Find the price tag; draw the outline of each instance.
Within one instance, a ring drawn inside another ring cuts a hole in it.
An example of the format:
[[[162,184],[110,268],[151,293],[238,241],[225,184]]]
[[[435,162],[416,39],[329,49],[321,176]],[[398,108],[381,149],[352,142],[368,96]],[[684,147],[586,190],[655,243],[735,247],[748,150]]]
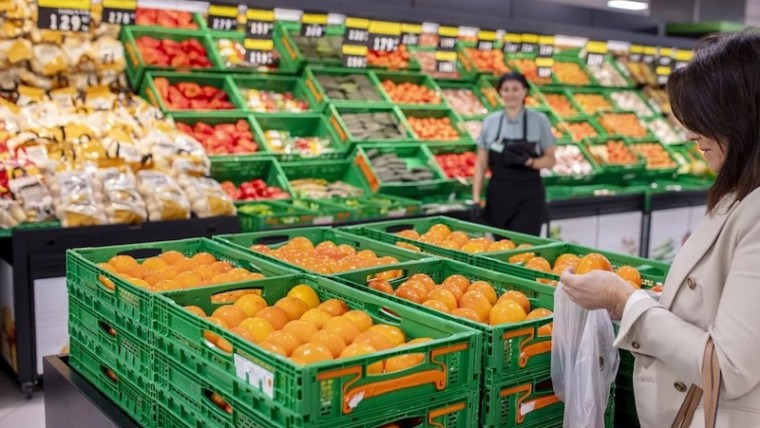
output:
[[[457,57],[456,52],[450,51],[436,51],[435,54],[436,64],[436,68],[438,72],[447,74],[451,74],[457,72]]]
[[[38,0],[38,28],[57,31],[72,32],[90,32],[91,17],[89,0]]]
[[[457,39],[459,31],[457,27],[439,26],[438,31],[439,40],[438,43],[438,50],[443,51],[454,51],[456,48]]]
[[[629,58],[631,62],[642,62],[643,57],[644,47],[639,45],[632,45],[630,50],[630,54]]]
[[[348,68],[367,68],[367,61],[366,57],[368,50],[367,45],[342,45],[342,51],[343,65]]]
[[[537,69],[537,75],[542,78],[551,78],[554,64],[554,59],[550,57],[537,57],[535,62]]]
[[[659,48],[657,54],[657,58],[655,62],[655,75],[657,76],[657,80],[660,85],[664,85],[667,84],[668,78],[672,72],[673,66],[673,60],[674,50],[669,48]]]
[[[593,41],[589,41],[586,43],[585,56],[586,64],[592,67],[598,67],[602,66],[605,60],[605,57],[608,52],[608,44],[605,42]]]
[[[535,53],[538,48],[538,35],[534,34],[522,34],[522,40],[520,52],[527,54],[531,54]]]
[[[105,23],[117,25],[133,25],[135,22],[135,12],[137,5],[137,0],[103,0],[103,20]]]
[[[497,34],[495,31],[479,30],[477,35],[477,49],[481,51],[490,51],[494,49],[497,38]]]
[[[422,26],[418,24],[401,23],[401,44],[407,46],[414,46],[419,45],[419,41],[422,30]]]
[[[207,15],[207,24],[210,29],[216,31],[235,31],[237,27],[238,6],[218,5],[213,3],[209,5]]]
[[[554,52],[555,36],[539,36],[538,41],[538,50],[539,48],[538,56],[541,57],[548,58],[553,56]]]
[[[643,53],[641,61],[645,64],[651,65],[654,64],[655,60],[655,56],[657,53],[657,48],[653,47],[644,47],[643,49]]]
[[[275,15],[273,10],[259,9],[248,9],[246,12],[246,21],[245,30],[247,39],[271,39],[274,26]]]
[[[505,54],[515,54],[519,52],[521,48],[522,42],[522,35],[518,34],[508,33],[504,35],[503,42],[503,49]]]
[[[378,21],[371,21],[369,29],[369,48],[374,51],[387,52],[393,52],[397,50],[400,43],[401,28],[401,24],[397,23]]]
[[[693,52],[686,50],[677,50],[675,54],[675,63],[673,69],[676,70],[686,67],[693,57]]]
[[[245,49],[246,60],[249,64],[259,66],[267,66],[274,63],[274,44],[272,40],[258,39],[245,39],[243,44]]]
[[[328,20],[327,14],[311,13],[304,12],[301,18],[301,35],[310,38],[320,38],[324,36],[326,32],[326,27]]]
[[[369,30],[370,22],[368,19],[347,17],[345,21],[346,30],[344,36],[343,43],[349,45],[366,45],[369,41]]]

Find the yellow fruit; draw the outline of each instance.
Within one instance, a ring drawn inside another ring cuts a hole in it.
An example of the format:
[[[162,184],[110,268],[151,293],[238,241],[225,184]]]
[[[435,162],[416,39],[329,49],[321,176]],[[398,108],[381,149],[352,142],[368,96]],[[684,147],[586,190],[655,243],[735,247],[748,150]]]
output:
[[[372,354],[378,352],[375,348],[369,344],[365,343],[355,343],[346,347],[341,353],[339,357],[342,358],[349,358],[357,356]],[[379,361],[376,363],[370,364],[367,368],[367,374],[379,374],[383,373],[383,361]]]
[[[305,284],[301,284],[294,287],[288,292],[287,296],[296,298],[304,302],[310,310],[311,309],[316,308],[321,303],[318,295],[315,290],[311,287]]]
[[[268,336],[265,342],[271,343],[278,346],[284,350],[287,356],[290,356],[295,349],[301,344],[300,340],[294,335],[288,332],[282,331],[275,331]]]
[[[241,322],[247,318],[246,314],[239,308],[232,305],[226,305],[220,307],[213,312],[212,317],[217,318],[225,322],[228,328],[237,327]]]
[[[261,343],[265,341],[269,335],[275,331],[274,327],[267,320],[259,318],[247,318],[240,323],[238,327],[246,330],[252,335],[254,343]]]
[[[299,299],[298,298],[286,296],[276,302],[275,306],[282,309],[287,315],[290,320],[295,320],[300,319],[302,315],[306,313],[309,309],[306,303]]]
[[[520,305],[523,309],[525,313],[530,312],[530,302],[527,296],[521,292],[513,290],[511,290],[502,295],[499,299],[497,303],[502,303],[505,301],[510,300],[514,301]]]
[[[311,337],[308,343],[319,344],[326,346],[331,352],[334,357],[338,358],[342,352],[346,348],[346,344],[342,337],[332,331],[320,330]]]
[[[291,359],[298,364],[306,365],[323,361],[328,361],[334,358],[330,350],[325,345],[310,343],[305,343],[294,349],[291,355]]]
[[[469,291],[460,298],[459,305],[462,308],[469,308],[474,310],[478,315],[479,319],[483,322],[487,322],[492,306],[487,297],[483,293],[476,291]]]
[[[521,306],[516,302],[511,300],[507,300],[494,306],[490,313],[490,325],[498,325],[506,323],[514,323],[523,321],[526,319],[527,315]]]
[[[234,306],[238,307],[245,313],[247,317],[251,317],[255,316],[258,312],[268,306],[266,301],[260,296],[256,294],[248,294],[239,298],[234,302]]]
[[[366,312],[358,310],[351,310],[342,315],[342,317],[347,319],[352,322],[355,327],[361,332],[367,331],[374,323],[371,317]]]
[[[308,342],[312,335],[316,333],[318,330],[314,324],[301,320],[293,320],[288,323],[284,326],[282,330],[290,333],[294,335],[299,339],[302,344]]]
[[[384,324],[382,324],[369,327],[371,328],[367,331],[379,333],[386,337],[394,347],[402,345],[406,340],[406,336],[402,330],[397,327]]]
[[[351,320],[341,316],[332,318],[324,325],[323,330],[333,332],[340,336],[347,344],[352,342],[356,336],[360,333],[359,329],[355,326]]]
[[[290,320],[287,314],[284,310],[280,308],[275,306],[271,306],[263,309],[255,315],[256,318],[260,318],[266,320],[273,326],[275,330],[281,330]]]
[[[491,305],[496,304],[498,298],[497,294],[492,285],[487,282],[483,281],[475,281],[468,287],[467,292],[475,291],[476,292],[480,292],[487,298]]]
[[[308,322],[314,325],[317,329],[321,329],[333,316],[329,313],[319,308],[315,308],[309,310],[303,314],[300,320]]]

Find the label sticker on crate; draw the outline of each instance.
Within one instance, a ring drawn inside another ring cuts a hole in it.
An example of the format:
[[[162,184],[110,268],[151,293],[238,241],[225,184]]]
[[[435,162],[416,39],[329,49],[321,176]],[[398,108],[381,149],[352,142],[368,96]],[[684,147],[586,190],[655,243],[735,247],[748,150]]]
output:
[[[529,33],[523,33],[521,39],[521,47],[520,52],[526,54],[532,54],[536,52],[538,48],[538,35]]]
[[[247,359],[238,354],[234,354],[234,363],[237,376],[263,392],[270,398],[274,398],[274,373]]]
[[[137,6],[137,0],[103,0],[103,20],[105,23],[119,25],[133,25],[135,22],[135,13]]]
[[[519,52],[521,48],[522,40],[522,35],[520,34],[506,33],[503,38],[503,50],[505,54],[515,54]]]
[[[484,30],[479,30],[477,36],[477,49],[481,51],[490,51],[494,49],[497,38],[497,34],[496,31]]]
[[[401,31],[400,44],[408,46],[415,46],[419,45],[420,35],[422,31],[422,27],[420,24],[402,23],[401,26]]]
[[[274,10],[256,9],[248,9],[246,12],[246,23],[245,28],[246,38],[251,39],[271,39],[274,26],[274,21],[275,17]]]
[[[369,40],[369,34],[370,20],[361,18],[347,17],[345,21],[346,30],[344,34],[343,44],[351,45],[366,45]]]
[[[395,52],[400,44],[401,24],[397,23],[381,21],[371,21],[369,28],[369,48],[374,51],[383,52]]]
[[[436,67],[437,71],[441,73],[451,74],[457,71],[457,56],[456,52],[436,51],[435,53]]]
[[[326,27],[328,22],[328,18],[327,14],[321,13],[312,13],[304,12],[301,18],[301,35],[310,38],[321,38],[325,36],[326,32]]]
[[[261,39],[244,39],[244,46],[246,53],[246,61],[253,65],[271,65],[274,61],[274,43],[271,39],[267,40]]]
[[[602,66],[605,60],[605,56],[608,52],[608,45],[606,42],[594,41],[589,41],[586,43],[585,54],[585,60],[587,65],[591,67],[598,67]]]
[[[438,31],[438,35],[439,39],[437,49],[440,51],[454,51],[456,48],[457,38],[460,30],[456,27],[443,26],[439,26]]]
[[[367,45],[344,45],[342,47],[342,55],[343,65],[348,68],[367,68],[367,60],[366,56],[368,51]]]
[[[211,3],[208,8],[207,15],[207,25],[211,30],[220,31],[235,31],[237,27],[238,6],[220,5]]]
[[[38,18],[37,25],[39,29],[47,29],[56,31],[71,32],[89,32],[91,20],[90,4],[90,0],[38,0]]]

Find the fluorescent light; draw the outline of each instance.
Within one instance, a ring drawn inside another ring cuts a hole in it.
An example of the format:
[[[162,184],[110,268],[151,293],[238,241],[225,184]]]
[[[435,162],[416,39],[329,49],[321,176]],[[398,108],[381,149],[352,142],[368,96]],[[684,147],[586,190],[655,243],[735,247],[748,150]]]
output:
[[[608,0],[607,7],[614,8],[635,11],[640,11],[647,10],[649,6],[647,2],[628,0]]]

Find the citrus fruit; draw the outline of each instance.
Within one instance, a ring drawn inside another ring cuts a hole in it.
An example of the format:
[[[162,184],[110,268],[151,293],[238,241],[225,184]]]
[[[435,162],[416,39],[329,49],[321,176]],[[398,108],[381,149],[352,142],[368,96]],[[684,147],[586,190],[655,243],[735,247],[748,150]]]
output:
[[[221,350],[228,353],[232,353],[233,349],[233,347],[231,343],[227,340],[225,338],[219,337],[214,344]]]
[[[234,306],[238,307],[245,313],[247,317],[251,317],[255,316],[258,312],[268,306],[266,301],[260,296],[256,294],[247,294],[237,299],[234,303]]]
[[[551,272],[551,266],[549,262],[545,258],[541,257],[533,257],[524,264],[524,267],[530,269],[545,272]]]
[[[468,287],[467,292],[475,291],[480,292],[485,295],[485,296],[492,305],[497,303],[498,298],[497,294],[492,285],[487,282],[483,281],[475,281]]]
[[[426,232],[432,235],[438,236],[443,239],[447,238],[452,232],[450,228],[443,224],[435,224]]]
[[[582,275],[588,273],[594,270],[613,271],[612,265],[604,255],[597,253],[590,253],[583,257],[575,268],[575,274]]]
[[[207,315],[203,309],[197,306],[185,306],[184,309],[192,313],[205,318]]]
[[[446,304],[438,300],[428,300],[424,302],[423,301],[422,305],[437,311],[448,313],[450,310]]]
[[[563,264],[571,267],[575,267],[580,262],[581,258],[575,254],[570,253],[566,253],[561,255],[554,261],[555,267],[560,264]]]
[[[255,337],[246,329],[240,326],[238,326],[231,329],[229,330],[233,333],[240,337],[253,343],[256,343]]]
[[[512,264],[516,264],[525,263],[536,256],[537,255],[533,252],[527,252],[519,254],[509,257],[508,261]]]
[[[192,256],[190,259],[194,264],[199,265],[210,265],[217,261],[215,257],[211,254],[206,252],[201,252]]]
[[[399,288],[402,287],[411,287],[416,289],[420,295],[426,298],[429,292],[428,286],[417,280],[413,279],[409,279],[401,284]],[[432,288],[436,287],[434,284]]]
[[[269,342],[265,342],[258,345],[260,346],[260,347],[268,352],[280,355],[284,357],[288,357],[284,349],[277,345]]]
[[[467,278],[462,275],[452,275],[446,278],[442,284],[443,285],[452,286],[456,286],[460,291],[463,295],[467,290],[471,283]]]
[[[252,335],[254,343],[261,343],[265,341],[272,332],[276,331],[270,322],[261,318],[248,318],[240,323],[238,327],[246,330]]]
[[[144,280],[139,278],[129,278],[128,281],[131,284],[137,287],[144,288],[149,288],[150,284]]]
[[[313,288],[305,284],[301,284],[294,287],[288,292],[287,296],[296,298],[302,301],[306,304],[309,309],[315,308],[321,303],[319,297],[316,292]]]
[[[342,315],[343,318],[347,319],[352,322],[355,327],[361,332],[367,331],[374,323],[370,315],[363,311],[359,310],[351,310]]]
[[[331,299],[319,304],[318,308],[323,310],[333,316],[339,316],[343,314],[348,311],[348,307],[345,302],[337,299]]]
[[[626,265],[619,268],[616,273],[622,278],[629,282],[636,288],[641,288],[642,280],[641,276],[638,270],[631,266]]]
[[[294,320],[289,322],[283,327],[282,331],[288,332],[292,334],[298,338],[301,343],[305,343],[309,340],[312,335],[318,331],[317,327],[313,324],[306,321],[300,320]]]
[[[280,347],[285,351],[287,356],[290,356],[295,349],[302,343],[296,336],[291,333],[281,330],[272,332],[265,340],[265,341],[276,345]]]
[[[226,305],[218,308],[212,313],[212,317],[217,318],[225,322],[229,329],[230,328],[238,326],[241,322],[247,318],[246,313],[239,308],[233,305]]]
[[[532,320],[549,317],[553,316],[553,312],[550,310],[542,308],[537,308],[529,313],[526,318],[526,320]],[[551,336],[553,328],[553,323],[549,323],[538,328],[538,332],[539,336]]]
[[[269,322],[275,330],[281,330],[290,320],[287,314],[284,310],[280,308],[275,306],[271,306],[263,309],[256,313],[255,317],[263,319]]]
[[[490,312],[489,321],[491,325],[498,325],[506,323],[514,323],[523,321],[526,319],[527,315],[520,304],[512,300],[507,300],[501,303],[497,303]]]
[[[175,277],[174,281],[184,288],[192,288],[200,286],[202,281],[202,277],[198,274],[191,272],[187,271],[181,273],[176,277]]]
[[[219,274],[207,265],[202,265],[194,268],[191,272],[201,277],[202,280],[210,282],[212,278]]]
[[[457,308],[451,311],[451,315],[456,316],[462,318],[468,319],[475,322],[481,322],[480,318],[477,312],[470,308]]]
[[[172,265],[181,260],[185,259],[185,256],[181,253],[177,251],[170,251],[162,253],[158,257],[160,258],[170,265]]]
[[[443,285],[439,285],[437,289],[442,290],[446,290],[450,292],[455,298],[457,302],[458,302],[466,290],[464,292],[458,285],[454,284],[441,284]]]
[[[126,273],[136,267],[139,266],[137,262],[133,257],[125,255],[118,255],[111,258],[107,263],[113,267],[117,272],[122,273]]]
[[[218,318],[213,317],[209,317],[205,319],[211,323],[223,329],[228,329],[229,327],[224,321]],[[219,335],[211,331],[204,331],[204,338],[210,342],[215,343],[219,339]]]
[[[159,291],[172,291],[184,289],[181,285],[175,281],[171,280],[160,280],[154,284],[154,288]]]
[[[276,302],[275,306],[282,309],[287,315],[290,320],[296,320],[298,319],[309,310],[309,308],[306,303],[299,299],[298,298],[286,296]]]
[[[488,246],[478,242],[473,242],[471,241],[461,247],[461,251],[470,254],[477,254],[487,252]]]
[[[353,344],[360,344],[362,343],[370,345],[378,351],[381,351],[393,348],[394,346],[392,342],[384,335],[376,331],[367,330],[366,332],[361,333],[354,339]]]
[[[209,267],[213,270],[218,273],[225,273],[232,269],[233,267],[234,266],[230,263],[225,261],[217,261],[210,265]]]
[[[424,361],[424,355],[419,353],[414,354],[398,355],[385,360],[385,373],[391,373],[405,370],[420,364]]]
[[[331,314],[323,310],[318,308],[314,308],[309,310],[303,314],[300,320],[308,322],[314,325],[317,329],[321,329],[332,316]]]
[[[448,308],[447,312],[456,309],[458,306],[458,300],[456,296],[450,290],[440,287],[439,287],[431,291],[428,295],[428,300],[434,300],[439,301],[445,304]]]
[[[430,342],[434,339],[431,338],[423,337],[422,338],[418,338],[411,340],[405,344],[407,345],[405,346],[409,346],[421,344]]]
[[[426,296],[421,293],[418,289],[412,286],[400,286],[394,293],[396,297],[414,302],[420,304],[426,300]]]
[[[406,336],[402,330],[397,327],[384,324],[380,324],[370,327],[369,331],[373,331],[379,333],[383,335],[389,340],[393,347],[399,346],[405,342]]]
[[[360,333],[359,329],[355,326],[351,320],[342,316],[331,318],[324,326],[322,330],[334,332],[342,338],[346,344],[352,343],[355,337]]]
[[[514,242],[508,239],[503,239],[490,244],[488,248],[488,252],[497,252],[508,251],[512,250],[516,248]]]
[[[419,240],[420,236],[414,229],[407,229],[409,230],[404,230],[397,233],[396,232],[396,236],[412,240]]]
[[[150,257],[152,258],[145,259],[142,263],[143,268],[150,270],[158,270],[167,266],[169,264],[162,259],[158,257]]]
[[[460,298],[459,305],[460,307],[473,309],[477,313],[480,320],[486,322],[488,319],[492,306],[487,297],[483,293],[476,291],[469,291]]]
[[[334,359],[334,357],[329,349],[324,345],[312,343],[304,343],[293,350],[291,357],[293,361],[299,364],[305,365]]]
[[[326,346],[335,358],[339,357],[342,351],[346,348],[346,344],[342,337],[334,332],[325,330],[318,331],[310,338],[308,343],[319,344]]]
[[[524,293],[514,290],[510,290],[503,294],[498,300],[497,304],[502,303],[508,300],[514,301],[520,305],[523,309],[525,313],[530,312],[530,301]]]
[[[348,358],[375,353],[377,351],[374,347],[367,343],[353,343],[345,348],[340,354],[339,358]],[[379,360],[379,362],[371,364],[367,367],[367,374],[379,374],[383,373],[383,362]]]

